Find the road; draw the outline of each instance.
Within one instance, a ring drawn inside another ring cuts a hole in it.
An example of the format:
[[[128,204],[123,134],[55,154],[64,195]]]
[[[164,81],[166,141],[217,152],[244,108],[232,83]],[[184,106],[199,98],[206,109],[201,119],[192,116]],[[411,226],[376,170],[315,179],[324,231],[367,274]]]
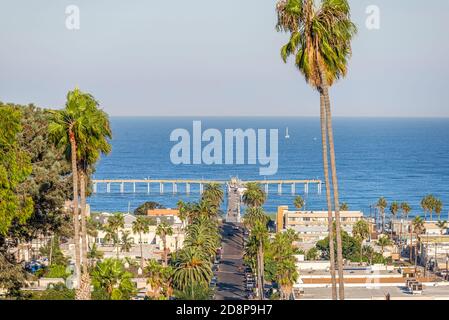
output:
[[[245,299],[243,264],[243,234],[241,225],[232,223],[224,223],[222,227],[222,243],[223,253],[217,274],[217,287],[215,297],[216,300],[240,300]],[[239,230],[234,230],[233,226],[239,226]]]
[[[238,186],[231,186],[229,187],[228,196],[228,206],[226,218],[226,222],[233,223],[238,223],[240,220],[240,195],[238,191]]]

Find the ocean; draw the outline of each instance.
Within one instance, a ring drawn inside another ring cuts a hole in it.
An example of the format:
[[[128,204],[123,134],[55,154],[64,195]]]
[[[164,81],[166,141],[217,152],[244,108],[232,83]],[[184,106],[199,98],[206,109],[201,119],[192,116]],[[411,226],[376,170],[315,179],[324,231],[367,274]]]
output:
[[[254,179],[323,179],[320,130],[319,118],[300,117],[273,118],[243,117],[238,118],[138,117],[111,117],[113,134],[111,155],[101,157],[93,179],[188,179],[227,179],[237,177],[243,180]],[[449,220],[449,119],[363,118],[335,118],[333,122],[340,196],[340,202],[346,202],[351,210],[361,210],[368,216],[374,213],[373,208],[379,197],[383,196],[389,201],[408,202],[412,208],[411,216],[422,214],[419,202],[427,194],[434,194],[444,202],[442,218]],[[274,176],[259,176],[259,164],[227,165],[186,164],[176,165],[170,161],[170,151],[176,142],[170,142],[170,134],[174,129],[183,128],[191,132],[193,120],[201,120],[203,130],[214,127],[224,133],[224,129],[278,129],[278,171]],[[159,185],[153,184],[148,195],[146,184],[138,185],[134,194],[131,184],[125,185],[125,193],[120,193],[119,185],[112,184],[110,193],[106,193],[106,185],[99,185],[97,193],[88,198],[92,211],[121,212],[132,211],[146,201],[156,201],[167,207],[175,207],[178,200],[195,201],[199,198],[198,188],[192,185],[190,195],[185,194],[185,186],[178,186],[178,194],[171,193],[171,185],[166,185],[164,195],[159,194]],[[293,196],[289,185],[284,185],[282,196],[277,193],[277,186],[272,185],[269,190],[268,199],[264,207],[267,212],[275,212],[280,204],[293,207]],[[298,184],[295,191],[306,199],[306,209],[320,210],[326,208],[324,185],[322,195],[318,194],[316,186],[311,184],[306,195],[302,186]],[[290,139],[284,138],[287,126]]]

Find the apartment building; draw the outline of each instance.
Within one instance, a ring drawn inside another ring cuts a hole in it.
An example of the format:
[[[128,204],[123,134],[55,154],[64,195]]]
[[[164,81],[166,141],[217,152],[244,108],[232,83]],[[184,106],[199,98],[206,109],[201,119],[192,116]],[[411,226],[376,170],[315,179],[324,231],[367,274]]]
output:
[[[311,242],[313,243],[324,238],[328,235],[328,211],[307,211],[289,210],[288,206],[279,206],[278,208],[276,220],[276,231],[281,232],[287,229],[292,229],[298,233],[300,242]],[[363,212],[359,211],[341,211],[340,214],[342,231],[343,230],[352,235],[352,230],[355,223],[363,218]]]

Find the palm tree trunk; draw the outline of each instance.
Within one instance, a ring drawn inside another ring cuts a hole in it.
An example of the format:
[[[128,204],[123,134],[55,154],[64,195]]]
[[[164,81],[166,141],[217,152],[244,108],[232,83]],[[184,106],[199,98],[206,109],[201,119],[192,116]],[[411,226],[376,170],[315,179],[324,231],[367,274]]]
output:
[[[140,245],[141,261],[141,267],[143,270],[144,265],[143,267],[144,262],[143,255],[143,248],[142,239],[142,235],[143,234],[139,233],[140,241]]]
[[[258,261],[258,269],[257,273],[258,277],[257,286],[258,286],[259,298],[260,300],[264,300],[264,294],[263,287],[264,289],[263,278],[264,267],[263,262],[263,245],[261,242],[259,245],[257,257]]]
[[[332,205],[330,185],[329,176],[329,169],[327,147],[326,120],[325,104],[325,100],[324,96],[322,92],[320,92],[320,114],[321,130],[322,146],[323,166],[325,182],[326,192],[326,197],[328,209],[328,225],[330,256],[330,269],[332,288],[332,299],[337,301],[337,287],[335,267],[335,256],[333,228],[333,222]]]
[[[336,223],[337,256],[338,271],[339,281],[339,299],[344,301],[344,287],[343,264],[342,248],[341,229],[339,201],[338,180],[337,175],[335,155],[335,150],[333,134],[332,121],[329,93],[328,90],[327,82],[323,80],[323,92],[325,100],[326,110],[326,118],[328,139],[329,143],[330,159],[332,178],[332,184],[334,196],[335,219]],[[322,79],[325,79],[324,73],[322,71]]]
[[[168,264],[167,250],[166,243],[166,237],[165,235],[163,239],[164,255],[164,266],[166,267]]]
[[[80,284],[81,273],[80,248],[79,224],[79,220],[78,193],[78,183],[77,160],[77,155],[76,157],[77,147],[75,137],[73,132],[70,128],[69,133],[71,148],[71,160],[72,170],[73,192],[73,213],[74,233],[75,261],[76,286],[78,287]]]
[[[410,222],[410,238],[409,253],[409,258],[411,264],[412,261],[412,225]]]
[[[86,214],[86,182],[85,178],[86,176],[84,171],[80,169],[79,175],[80,189],[81,211],[81,248],[82,266],[82,270],[83,274],[81,278],[82,283],[80,287],[80,295],[83,300],[91,300],[90,283],[91,283],[90,278],[88,267],[88,261],[87,257],[88,249],[87,237]]]
[[[87,255],[88,247],[87,240],[86,211],[86,186],[85,173],[80,169],[79,176],[80,187],[81,213],[81,256],[82,268],[83,272],[88,272],[87,263]]]

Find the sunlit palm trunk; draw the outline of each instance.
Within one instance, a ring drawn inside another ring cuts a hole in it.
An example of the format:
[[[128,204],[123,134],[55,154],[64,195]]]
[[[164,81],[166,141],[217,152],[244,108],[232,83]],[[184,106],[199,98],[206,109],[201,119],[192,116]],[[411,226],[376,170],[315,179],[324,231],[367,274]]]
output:
[[[412,231],[412,227],[410,224],[410,237],[409,252],[409,259],[411,264],[412,260],[412,237],[413,239],[412,234],[413,236]]]
[[[330,104],[330,100],[329,96],[328,87],[326,83],[324,83],[323,88],[323,92],[325,100],[326,110],[326,115],[327,131],[329,144],[330,158],[332,178],[332,184],[334,195],[335,218],[336,224],[337,255],[337,259],[339,280],[339,299],[344,301],[344,288],[343,265],[342,246],[339,202],[338,182],[337,175],[335,155],[335,149],[333,136],[332,119]]]
[[[77,160],[77,155],[76,157],[77,147],[76,142],[74,134],[70,128],[69,135],[71,147],[71,159],[72,169],[73,191],[73,212],[74,234],[75,258],[75,269],[77,286],[79,286],[80,282],[81,269],[80,252],[79,222],[78,193],[78,183]]]
[[[167,246],[166,245],[166,238],[165,234],[163,238],[163,242],[164,258],[164,266],[167,266],[168,264]]]
[[[258,252],[257,256],[258,264],[257,262],[258,269],[257,273],[258,277],[257,286],[258,286],[259,298],[260,300],[264,300],[264,290],[263,292],[264,284],[263,274],[264,272],[264,262],[263,245],[264,244],[260,243],[258,248]]]
[[[87,234],[87,230],[86,221],[87,217],[86,210],[86,176],[84,171],[80,170],[79,174],[80,188],[81,212],[81,249],[82,265],[82,269],[83,275],[81,279],[83,282],[82,289],[83,287],[82,298],[85,299],[90,299],[90,277],[88,267],[88,262],[87,255],[88,251]]]
[[[140,261],[141,260],[140,262],[142,270],[144,266],[143,251],[142,237],[142,233],[139,233],[140,241],[140,249],[141,257]]]
[[[334,244],[333,225],[332,204],[329,177],[328,159],[327,146],[326,123],[325,100],[324,95],[320,91],[320,118],[321,126],[322,148],[323,163],[324,175],[326,191],[326,195],[328,210],[328,226],[329,240],[330,269],[332,288],[332,299],[335,300],[337,299],[337,288],[335,268],[335,253]]]

